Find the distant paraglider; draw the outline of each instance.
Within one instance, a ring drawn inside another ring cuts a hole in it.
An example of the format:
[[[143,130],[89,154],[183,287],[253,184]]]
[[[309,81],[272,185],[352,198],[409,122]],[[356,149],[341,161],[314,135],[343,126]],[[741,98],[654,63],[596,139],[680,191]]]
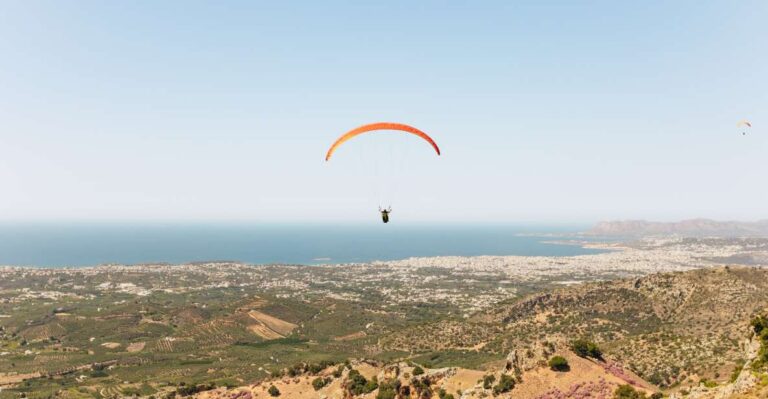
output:
[[[742,135],[746,135],[747,129],[752,127],[752,123],[746,120],[742,120],[737,123],[737,127],[741,129],[742,131]]]

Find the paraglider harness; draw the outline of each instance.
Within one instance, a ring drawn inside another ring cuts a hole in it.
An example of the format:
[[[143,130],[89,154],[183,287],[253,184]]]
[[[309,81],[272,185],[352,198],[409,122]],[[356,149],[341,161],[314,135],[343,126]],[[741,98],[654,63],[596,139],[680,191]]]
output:
[[[389,219],[389,213],[393,212],[392,211],[391,206],[386,209],[382,209],[379,205],[379,211],[381,214],[383,223],[388,223]]]

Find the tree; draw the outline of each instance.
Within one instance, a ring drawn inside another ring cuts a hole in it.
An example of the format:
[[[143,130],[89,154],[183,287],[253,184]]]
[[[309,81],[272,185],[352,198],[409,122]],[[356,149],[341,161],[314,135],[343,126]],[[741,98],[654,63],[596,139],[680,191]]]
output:
[[[278,388],[273,385],[272,384],[268,390],[268,393],[273,397],[277,397],[281,394]]]
[[[515,386],[515,380],[510,376],[506,374],[502,374],[498,384],[492,388],[495,395],[511,391]]]
[[[412,376],[416,376],[424,374],[424,369],[417,365],[413,370],[412,374],[414,375]]]
[[[566,372],[570,370],[569,364],[565,358],[561,356],[553,356],[549,361],[548,365],[553,371]]]
[[[571,350],[579,356],[585,358],[590,357],[595,359],[602,360],[602,352],[598,346],[593,342],[587,340],[579,339],[581,340],[576,340],[571,343]]]

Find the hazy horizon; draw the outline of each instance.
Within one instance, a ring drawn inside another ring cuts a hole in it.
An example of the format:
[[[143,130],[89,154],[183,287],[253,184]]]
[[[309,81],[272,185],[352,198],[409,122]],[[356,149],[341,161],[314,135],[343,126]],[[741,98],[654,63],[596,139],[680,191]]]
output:
[[[88,219],[0,219],[0,226],[98,226],[121,225],[128,226],[132,225],[147,226],[234,226],[299,227],[304,226],[308,227],[323,226],[356,227],[378,226],[381,222],[377,219],[370,217],[366,219],[318,220],[309,220],[305,221],[293,220],[226,219],[174,219],[154,218],[150,219],[132,218],[120,219],[116,218]],[[700,220],[705,220],[723,223],[755,223],[768,221],[768,218],[738,219],[718,219],[707,217],[695,217],[680,219],[671,218],[667,219],[650,219],[627,217],[620,217],[611,219],[589,220],[472,220],[399,220],[395,223],[403,227],[476,226],[489,226],[544,229],[548,227],[588,229],[600,223],[607,222],[628,222],[673,223]]]
[[[106,2],[5,1],[0,6],[0,221],[154,222],[377,223],[378,189],[392,189],[393,223],[552,223],[585,224],[617,219],[677,220],[696,218],[749,221],[768,219],[768,187],[764,184],[768,161],[768,45],[767,2],[747,1],[621,3],[601,1],[580,6],[569,2],[489,2],[481,4],[391,2],[379,4],[336,2],[289,4],[245,2]],[[397,135],[354,139],[325,164],[323,154],[337,136],[359,125],[379,120],[409,123],[431,134],[444,152],[437,158],[425,144]],[[382,155],[381,147],[394,148],[398,163],[377,165],[393,173],[386,182],[361,164]],[[755,125],[745,137],[735,124],[745,118]]]

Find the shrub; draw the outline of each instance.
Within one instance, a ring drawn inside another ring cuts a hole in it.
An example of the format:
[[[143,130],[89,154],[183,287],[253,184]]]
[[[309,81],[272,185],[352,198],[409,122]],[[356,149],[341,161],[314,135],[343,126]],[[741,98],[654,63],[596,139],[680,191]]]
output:
[[[764,317],[765,316],[758,315],[758,316],[754,318],[751,322],[751,326],[752,326],[755,333],[755,334],[760,335],[763,330],[768,329],[768,318]]]
[[[302,363],[299,363],[294,365],[287,370],[287,374],[289,377],[293,377],[298,376],[305,373],[308,369],[308,366]]]
[[[503,374],[499,380],[499,383],[493,387],[493,392],[495,395],[511,391],[515,386],[515,381],[510,375]]]
[[[602,352],[598,346],[593,342],[586,340],[576,340],[571,343],[571,350],[579,356],[585,358],[590,357],[595,359],[602,360]]]
[[[733,371],[732,372],[729,378],[729,382],[731,383],[735,382],[738,377],[740,374],[745,362],[743,359],[739,359],[741,360],[737,361]]]
[[[320,361],[322,362],[310,364],[307,368],[309,372],[313,374],[317,374],[328,367],[332,366],[335,363],[328,361]]]
[[[273,385],[272,384],[268,390],[268,393],[273,397],[277,397],[281,394],[278,388]]]
[[[315,390],[318,390],[326,386],[330,381],[330,379],[325,377],[317,377],[312,381],[312,385]]]
[[[549,360],[548,364],[551,369],[555,371],[565,372],[570,370],[569,364],[565,358],[561,356],[554,356]]]
[[[348,375],[348,380],[346,385],[346,389],[353,395],[360,395],[372,392],[378,388],[378,384],[374,377],[370,382],[356,370],[352,369]]]
[[[396,399],[397,397],[397,392],[391,389],[384,390],[380,389],[376,396],[376,399]]]
[[[450,394],[445,391],[445,389],[441,388],[440,390],[439,388],[438,395],[439,399],[455,399],[454,395]]]
[[[768,318],[764,316],[757,316],[750,322],[753,328],[760,341],[761,346],[757,356],[752,365],[753,370],[759,370],[768,365]]]
[[[100,370],[95,370],[90,373],[90,377],[95,378],[99,378],[108,377],[109,375],[107,372],[102,369],[98,369]]]
[[[416,366],[413,370],[412,374],[414,375],[412,376],[416,376],[424,374],[424,370],[420,366]]]
[[[197,385],[193,384],[187,385],[183,383],[180,383],[178,388],[176,389],[176,393],[181,396],[188,396],[196,394],[200,392],[211,390],[216,388],[216,385],[214,383],[206,384],[199,384]]]
[[[713,380],[703,379],[700,382],[707,388],[713,388],[717,386],[718,384],[717,382]]]
[[[645,393],[637,391],[635,388],[630,385],[620,385],[614,393],[614,399],[645,399],[646,397]]]
[[[125,397],[136,397],[140,396],[140,392],[137,388],[131,387],[127,387],[122,389],[121,388],[122,394]]]
[[[393,399],[397,398],[397,394],[399,390],[401,385],[399,380],[395,379],[393,380],[385,381],[379,385],[379,391],[377,394],[376,399]]]
[[[410,386],[412,389],[415,398],[430,398],[432,393],[431,388],[431,382],[429,378],[421,378],[413,377],[410,382]]]
[[[377,389],[378,388],[378,384],[375,377],[371,380],[366,383],[363,390],[363,393],[369,393]]]
[[[483,388],[486,389],[491,389],[495,380],[495,376],[493,375],[485,375],[483,379]]]

